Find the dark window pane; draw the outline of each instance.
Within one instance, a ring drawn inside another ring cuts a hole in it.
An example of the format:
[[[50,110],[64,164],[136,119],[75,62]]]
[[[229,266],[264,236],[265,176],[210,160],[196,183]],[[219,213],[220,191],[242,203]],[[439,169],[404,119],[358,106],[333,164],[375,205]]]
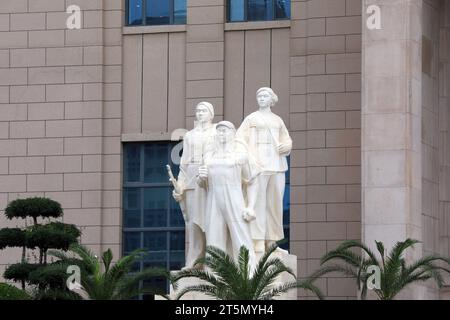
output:
[[[141,248],[140,237],[140,232],[125,232],[124,235],[124,252],[130,252],[135,250]]]
[[[184,250],[185,246],[185,232],[183,231],[172,231],[170,234],[170,250],[173,251],[180,251]]]
[[[144,147],[144,181],[151,183],[167,183],[168,181],[167,172],[165,167],[168,162],[168,146],[165,144],[146,144]]]
[[[283,211],[286,216],[286,213],[289,218],[289,211],[291,204],[290,196],[291,190],[291,189],[287,183],[284,188],[283,206]],[[285,222],[284,224],[286,224]]]
[[[169,265],[170,270],[180,270],[185,264],[185,255],[184,251],[174,251],[176,252],[171,251],[170,256],[170,267]]]
[[[174,0],[174,24],[185,24],[186,22],[186,1],[188,0]]]
[[[244,21],[245,19],[245,14],[244,10],[245,6],[245,0],[229,0],[229,21]]]
[[[155,232],[145,232],[144,235],[144,248],[149,251],[150,251],[149,257],[146,257],[146,260],[150,258],[151,259],[157,255],[152,251],[163,251],[167,250],[167,239],[166,232],[162,231],[157,231]]]
[[[130,228],[131,227],[141,227],[141,213],[140,188],[125,188],[124,191],[124,222],[123,220],[124,227]]]
[[[166,292],[167,288],[167,279],[166,279],[163,277],[153,277],[149,279],[144,281],[143,282],[143,289],[153,290],[158,289],[164,292]],[[151,298],[152,297],[148,297],[147,300],[150,300]]]
[[[270,5],[271,1],[267,0],[248,0],[247,19],[249,21],[271,20],[270,15],[271,10],[271,6]]]
[[[289,19],[290,17],[290,0],[274,0],[275,2],[275,19]]]
[[[128,11],[127,24],[130,25],[140,25],[143,23],[142,18],[143,5],[142,0],[128,0]]]
[[[169,8],[170,0],[147,0],[146,9],[146,24],[151,25],[159,25],[170,24],[170,19]]]
[[[281,248],[285,250],[289,250],[290,247],[289,243],[290,235],[290,229],[287,227],[285,227],[284,230],[284,239],[280,241],[279,246]]]
[[[167,253],[166,251],[162,251],[160,252],[151,252],[147,255],[145,257],[144,264],[143,262],[144,268],[154,267],[161,267],[165,268],[167,265]]]
[[[179,203],[175,201],[171,195],[169,195],[170,201],[170,209],[171,207],[170,214],[170,226],[173,227],[184,227],[185,222],[184,221],[180,207]]]
[[[139,181],[140,177],[140,153],[141,147],[136,144],[127,144],[124,149],[125,159],[125,176],[124,178],[125,182],[134,182]]]
[[[145,188],[144,191],[144,227],[167,227],[167,221],[169,192],[169,188]]]

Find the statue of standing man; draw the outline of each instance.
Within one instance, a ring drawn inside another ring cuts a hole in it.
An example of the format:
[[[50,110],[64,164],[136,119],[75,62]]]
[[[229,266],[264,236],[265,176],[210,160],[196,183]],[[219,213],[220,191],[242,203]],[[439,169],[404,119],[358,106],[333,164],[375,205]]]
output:
[[[208,102],[200,102],[196,107],[196,122],[194,128],[187,132],[183,140],[183,152],[180,164],[180,171],[177,183],[178,189],[173,191],[173,198],[183,206],[183,216],[185,220],[188,243],[185,268],[192,268],[197,259],[205,256],[205,224],[206,190],[198,186],[197,182],[197,178],[199,167],[203,164],[207,146],[211,145],[215,134],[215,126],[212,122],[214,115],[214,109],[212,104]]]
[[[250,223],[252,237],[256,254],[259,257],[275,242],[284,238],[283,224],[283,200],[285,185],[285,173],[288,169],[287,161],[286,157],[290,154],[292,147],[292,141],[288,131],[282,119],[272,112],[271,108],[278,102],[278,98],[271,88],[263,87],[258,90],[256,96],[257,102],[259,106],[259,110],[252,113],[246,117],[236,133],[236,137],[244,141],[248,146],[250,152],[262,168],[262,173],[257,177],[258,195],[254,211],[256,215],[256,219]]]

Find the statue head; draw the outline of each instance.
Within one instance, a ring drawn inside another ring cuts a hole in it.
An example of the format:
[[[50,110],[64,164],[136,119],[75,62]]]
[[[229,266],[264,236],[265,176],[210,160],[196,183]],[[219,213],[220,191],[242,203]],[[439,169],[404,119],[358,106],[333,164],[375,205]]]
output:
[[[203,102],[198,103],[195,109],[196,119],[198,122],[202,123],[211,122],[214,117],[214,108],[212,104],[208,102],[203,101]]]
[[[258,88],[256,95],[256,97],[259,107],[263,109],[266,108],[274,106],[278,101],[278,97],[271,88],[267,87],[263,87],[259,89]]]
[[[222,144],[224,144],[234,140],[236,131],[234,124],[228,121],[220,121],[216,126],[217,138],[218,142]]]

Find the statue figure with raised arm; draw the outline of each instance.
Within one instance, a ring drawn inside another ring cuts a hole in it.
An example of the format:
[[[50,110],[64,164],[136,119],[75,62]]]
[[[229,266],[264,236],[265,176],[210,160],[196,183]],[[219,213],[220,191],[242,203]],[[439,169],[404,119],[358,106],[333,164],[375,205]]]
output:
[[[258,189],[256,177],[259,173],[258,166],[252,163],[246,146],[235,139],[236,128],[230,121],[222,121],[216,124],[216,137],[212,147],[208,151],[205,156],[205,164],[199,168],[198,184],[207,190],[207,204],[206,209],[207,215],[205,220],[206,244],[220,249],[237,259],[240,248],[243,244],[249,251],[249,262],[251,272],[257,264],[250,229],[249,222],[255,219],[254,209]]]
[[[256,253],[258,257],[270,246],[275,242],[284,238],[283,223],[283,200],[285,185],[285,173],[288,169],[287,161],[286,157],[290,154],[292,147],[292,141],[288,131],[282,119],[272,112],[272,108],[278,101],[278,97],[271,88],[263,87],[258,90],[256,94],[256,99],[260,109],[247,116],[237,131],[236,136],[247,144],[250,153],[262,168],[262,173],[257,177],[258,187],[257,198],[254,210],[256,218],[250,225]]]
[[[173,197],[179,203],[182,209],[186,227],[187,238],[186,259],[185,268],[192,268],[197,259],[204,257],[206,245],[204,219],[205,221],[206,190],[198,186],[197,181],[198,169],[204,162],[204,154],[208,145],[210,146],[215,134],[215,126],[212,122],[214,115],[214,109],[212,104],[208,102],[201,102],[197,104],[195,112],[196,120],[194,128],[186,133],[183,140],[183,151],[180,164],[180,170],[177,181],[170,177],[170,179],[174,185]]]

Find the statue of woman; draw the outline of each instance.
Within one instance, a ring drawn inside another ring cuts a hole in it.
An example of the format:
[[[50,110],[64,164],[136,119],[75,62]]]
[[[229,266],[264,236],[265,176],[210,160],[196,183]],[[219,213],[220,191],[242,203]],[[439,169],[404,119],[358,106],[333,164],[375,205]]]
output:
[[[206,200],[206,191],[198,186],[196,180],[199,168],[204,162],[204,156],[207,145],[211,145],[215,132],[215,126],[212,122],[214,115],[214,109],[212,104],[208,102],[200,102],[196,107],[196,123],[194,129],[187,132],[183,140],[183,152],[180,163],[180,171],[177,183],[177,190],[173,190],[173,197],[182,206],[183,216],[185,220],[187,236],[187,246],[186,263],[185,268],[192,268],[197,259],[205,256],[205,229],[204,225]]]
[[[207,190],[207,199],[205,227],[206,233],[206,244],[220,249],[237,258],[241,246],[245,246],[249,251],[249,261],[252,271],[256,263],[256,259],[249,224],[249,222],[256,217],[252,209],[255,205],[256,195],[258,188],[256,181],[257,172],[257,166],[252,166],[245,145],[235,140],[236,129],[230,121],[220,121],[216,127],[216,140],[213,146],[205,156],[205,164],[199,168],[198,184]],[[244,198],[244,191],[247,195],[247,204]],[[232,253],[226,250],[231,247]]]
[[[282,119],[272,112],[271,108],[278,102],[278,98],[271,88],[263,87],[258,90],[256,94],[257,102],[259,106],[259,110],[252,113],[246,117],[237,131],[236,136],[247,144],[251,155],[255,158],[257,162],[262,168],[262,173],[257,177],[258,185],[258,196],[254,210],[256,214],[256,219],[250,224],[255,249],[259,257],[270,245],[284,238],[283,223],[283,198],[285,186],[285,173],[288,169],[287,161],[286,157],[289,155],[292,148],[292,142],[287,129]]]

